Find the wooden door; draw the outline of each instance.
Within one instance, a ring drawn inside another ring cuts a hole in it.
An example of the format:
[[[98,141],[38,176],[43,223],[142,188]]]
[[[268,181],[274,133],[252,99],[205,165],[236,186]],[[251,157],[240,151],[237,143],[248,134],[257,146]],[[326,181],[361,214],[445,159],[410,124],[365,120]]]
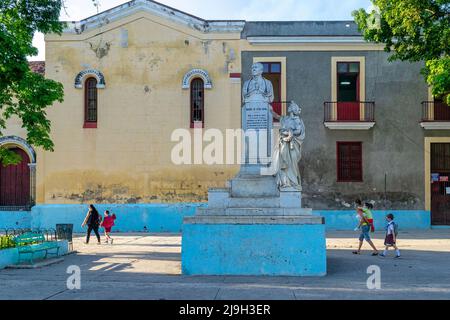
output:
[[[30,162],[28,155],[21,149],[15,148],[11,150],[22,156],[22,161],[17,165],[10,165],[5,167],[0,164],[0,206],[26,206],[30,204],[30,169],[28,165]]]
[[[450,225],[450,143],[436,143],[431,145],[431,153],[432,173],[433,179],[431,189],[431,203],[432,225]]]

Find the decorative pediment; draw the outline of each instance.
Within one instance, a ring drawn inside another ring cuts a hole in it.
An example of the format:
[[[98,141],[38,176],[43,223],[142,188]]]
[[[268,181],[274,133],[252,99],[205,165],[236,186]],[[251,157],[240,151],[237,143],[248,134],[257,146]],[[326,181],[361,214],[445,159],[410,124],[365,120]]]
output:
[[[104,75],[99,71],[95,69],[87,69],[82,71],[76,76],[74,86],[75,84],[75,88],[80,89],[82,89],[84,84],[85,79],[89,77],[95,77],[97,80],[97,88],[100,89],[104,89],[106,85]]]
[[[113,8],[81,21],[72,22],[68,22],[64,33],[70,33],[81,34],[85,32],[111,23],[139,12],[147,12],[151,14],[188,27],[200,32],[205,33],[217,32],[218,33],[241,33],[245,25],[245,21],[238,21],[234,20],[226,21],[217,21],[213,20],[209,21],[159,3],[151,0],[133,0]]]
[[[193,69],[188,72],[187,72],[183,78],[182,87],[184,89],[190,89],[190,85],[192,80],[196,78],[200,78],[203,80],[205,89],[212,89],[212,81],[207,71],[202,69]]]

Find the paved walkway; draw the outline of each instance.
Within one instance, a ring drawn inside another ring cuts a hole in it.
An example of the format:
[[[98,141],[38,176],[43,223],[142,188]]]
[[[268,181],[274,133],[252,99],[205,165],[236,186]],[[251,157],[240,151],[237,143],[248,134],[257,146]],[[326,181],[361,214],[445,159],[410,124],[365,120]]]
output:
[[[81,236],[74,240],[74,248],[78,253],[66,257],[62,263],[35,270],[0,270],[0,299],[134,299],[168,299],[210,300],[215,299],[349,299],[450,299],[450,230],[434,230],[417,233],[402,233],[400,244],[404,256],[400,259],[387,258],[371,257],[368,251],[360,256],[354,256],[350,253],[356,247],[355,232],[332,232],[327,234],[328,258],[328,276],[321,278],[267,277],[190,277],[181,275],[180,248],[181,239],[180,235],[165,235],[135,234],[117,235],[114,245],[83,245]],[[368,290],[366,283],[368,278],[367,269],[371,265],[379,265],[382,271],[382,290]],[[68,290],[66,285],[67,275],[66,270],[71,264],[81,267],[81,290]],[[383,235],[377,232],[375,244],[381,248]]]

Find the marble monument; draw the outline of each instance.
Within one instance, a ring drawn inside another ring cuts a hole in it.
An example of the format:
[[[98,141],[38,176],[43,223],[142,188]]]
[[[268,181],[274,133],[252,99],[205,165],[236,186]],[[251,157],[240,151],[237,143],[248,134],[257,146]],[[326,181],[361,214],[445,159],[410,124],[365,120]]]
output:
[[[245,133],[241,170],[235,178],[230,181],[226,189],[209,189],[208,208],[198,208],[195,216],[186,218],[184,222],[182,244],[182,268],[185,275],[268,275],[321,276],[326,274],[326,251],[324,218],[313,215],[312,209],[302,208],[301,195],[302,188],[299,164],[302,154],[302,146],[306,136],[304,123],[300,117],[301,109],[295,102],[291,102],[288,108],[288,115],[281,117],[274,113],[271,104],[274,98],[272,83],[263,77],[263,64],[257,63],[252,66],[252,78],[243,84],[242,127]],[[280,119],[281,125],[275,150],[272,150],[273,128],[273,118]]]

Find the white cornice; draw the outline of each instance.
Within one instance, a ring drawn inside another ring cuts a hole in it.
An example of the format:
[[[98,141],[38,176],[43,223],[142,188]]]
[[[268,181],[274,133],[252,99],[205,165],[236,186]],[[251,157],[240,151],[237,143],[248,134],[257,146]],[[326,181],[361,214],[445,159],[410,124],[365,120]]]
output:
[[[436,121],[434,122],[422,122],[420,123],[421,127],[425,129],[426,130],[450,130],[450,122],[442,122]]]
[[[325,127],[326,127],[331,130],[369,130],[375,126],[375,122],[324,122]]]
[[[322,43],[326,44],[330,44],[334,43],[339,44],[360,44],[368,43],[360,36],[309,36],[287,37],[282,36],[278,37],[269,37],[259,36],[257,37],[247,37],[248,42],[253,45],[278,45],[287,44],[285,45],[307,43],[318,44]]]
[[[101,27],[110,23],[124,18],[140,12],[146,12],[189,27],[195,30],[205,33],[241,33],[245,25],[245,21],[208,21],[171,8],[150,0],[133,0],[111,9],[80,21],[66,22],[67,26],[63,32],[67,34],[80,34]]]

